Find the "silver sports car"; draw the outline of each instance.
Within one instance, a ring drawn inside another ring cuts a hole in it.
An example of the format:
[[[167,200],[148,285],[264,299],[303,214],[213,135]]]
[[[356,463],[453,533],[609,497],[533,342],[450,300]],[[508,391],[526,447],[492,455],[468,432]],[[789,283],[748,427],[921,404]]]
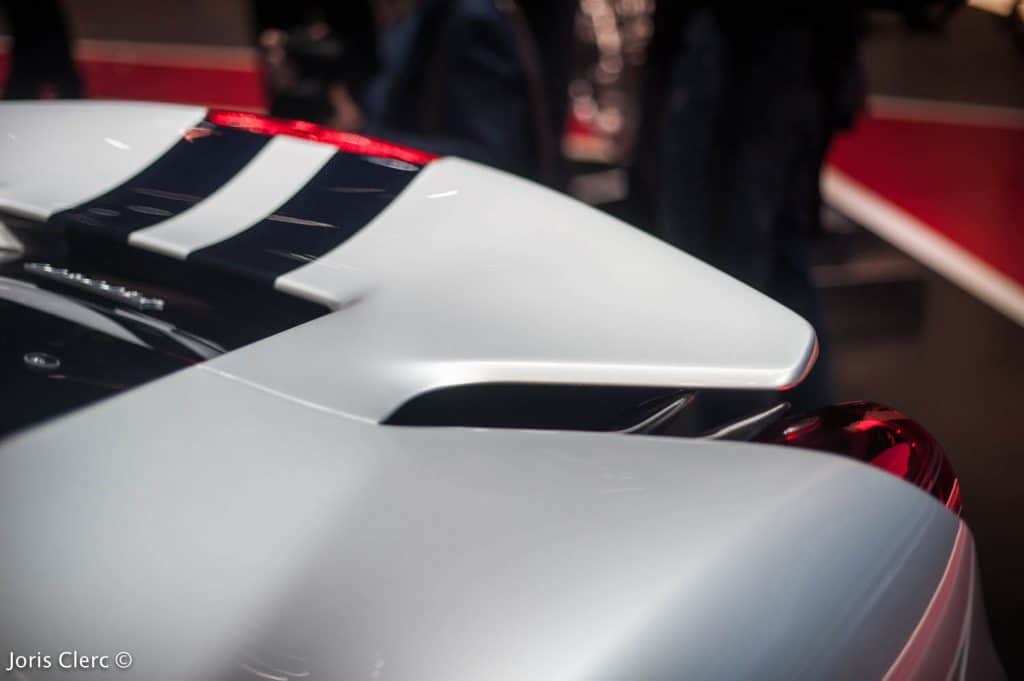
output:
[[[923,428],[893,409],[862,402],[793,415],[783,401],[816,360],[816,337],[807,322],[757,292],[634,228],[547,189],[479,165],[316,126],[244,113],[136,103],[25,103],[0,106],[0,434],[0,664],[11,679],[495,681],[769,679],[1001,679],[982,610],[971,533],[959,516],[959,486],[940,447]]]

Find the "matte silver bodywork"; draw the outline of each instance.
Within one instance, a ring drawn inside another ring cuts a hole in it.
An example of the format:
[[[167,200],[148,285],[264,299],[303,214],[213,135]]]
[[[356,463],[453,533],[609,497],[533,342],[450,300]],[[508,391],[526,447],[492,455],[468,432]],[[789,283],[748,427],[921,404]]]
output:
[[[116,678],[159,680],[244,678],[254,659],[286,658],[310,679],[450,681],[462,680],[881,679],[909,640],[941,581],[961,522],[935,500],[892,476],[836,456],[761,445],[606,434],[388,427],[378,423],[406,400],[434,387],[484,381],[781,388],[799,380],[814,359],[814,336],[807,323],[766,298],[668,246],[552,192],[454,158],[430,164],[395,202],[348,243],[273,283],[279,290],[325,302],[336,312],[9,439],[0,448],[0,642],[14,652],[133,653],[135,664]],[[42,195],[38,166],[0,158],[0,207],[39,220],[96,190],[93,182],[68,179],[55,202]],[[165,139],[141,145],[153,156],[171,143],[175,125],[201,117],[195,109],[127,108],[132,141],[144,137],[137,118],[151,110]],[[86,117],[79,133],[103,136],[120,123],[106,115]],[[104,151],[102,176],[141,164]],[[96,678],[96,671],[28,671],[29,678]],[[31,111],[19,107],[0,123],[31,132]]]
[[[912,631],[939,581],[959,523],[937,502],[889,475],[834,456],[762,446],[613,435],[380,427],[319,409],[198,367],[174,375],[6,442],[0,461],[0,630],[14,650],[43,650],[72,645],[84,651],[132,650],[137,662],[126,679],[216,678],[252,648],[305,657],[317,679],[860,679],[881,677]]]

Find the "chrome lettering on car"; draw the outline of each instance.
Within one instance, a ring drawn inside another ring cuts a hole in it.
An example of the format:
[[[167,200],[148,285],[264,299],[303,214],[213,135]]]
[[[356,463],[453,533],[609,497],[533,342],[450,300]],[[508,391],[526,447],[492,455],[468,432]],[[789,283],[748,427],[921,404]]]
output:
[[[24,264],[24,271],[54,281],[86,290],[94,294],[140,310],[152,310],[159,311],[164,308],[164,301],[159,298],[145,296],[141,292],[117,285],[111,284],[103,280],[91,278],[85,275],[47,264],[34,262]]]

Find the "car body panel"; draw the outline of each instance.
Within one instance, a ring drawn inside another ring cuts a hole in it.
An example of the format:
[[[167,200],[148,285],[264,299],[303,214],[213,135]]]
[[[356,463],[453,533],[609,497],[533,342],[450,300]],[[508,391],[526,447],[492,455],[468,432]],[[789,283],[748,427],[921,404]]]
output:
[[[912,639],[944,579],[963,524],[937,501],[892,475],[838,456],[760,444],[612,434],[389,426],[381,423],[407,400],[438,387],[499,382],[780,390],[800,381],[815,360],[816,340],[807,322],[752,289],[633,228],[546,189],[464,160],[445,158],[421,167],[270,140],[252,140],[216,177],[224,182],[160,212],[89,213],[90,201],[123,201],[133,181],[174,155],[201,166],[200,146],[181,147],[182,131],[203,122],[201,109],[126,106],[108,120],[133,132],[113,137],[103,121],[113,104],[60,104],[37,118],[52,139],[1,163],[0,210],[34,223],[17,229],[73,230],[91,243],[155,251],[186,275],[200,265],[328,307],[330,313],[12,436],[0,444],[0,637],[12,650],[47,651],[73,646],[90,655],[129,650],[137,660],[122,679],[247,679],[254,659],[288,659],[304,668],[289,677],[364,679],[859,679],[884,677]],[[348,225],[303,220],[301,214],[335,189],[384,194]],[[288,263],[257,258],[273,218],[275,250],[306,229],[337,229],[315,254]],[[109,144],[107,137],[139,151],[90,175],[81,159],[49,178],[42,174],[58,148],[73,148],[80,159]],[[296,153],[302,172],[260,195],[251,178],[273,184],[262,152],[277,147]],[[313,201],[295,201],[326,168],[348,176],[388,169],[369,186],[319,187]],[[34,134],[30,105],[0,106],[0,128]],[[28,675],[68,679],[95,675],[55,669]],[[131,125],[157,118],[151,142]],[[250,133],[235,130],[218,138],[222,148]]]
[[[287,137],[276,137],[267,143],[242,170],[205,200],[174,217],[135,231],[128,236],[130,244],[172,257],[185,258],[189,253],[231,238],[274,212],[305,185],[308,180],[322,168],[334,154],[334,149],[328,145]]]
[[[35,650],[69,641],[84,649],[127,649],[137,656],[137,678],[211,678],[237,662],[247,647],[302,656],[320,677],[362,679],[879,678],[893,661],[932,598],[959,529],[958,520],[935,501],[897,478],[840,457],[759,445],[614,435],[388,427],[354,420],[224,376],[200,364],[8,440],[0,458],[1,620],[4,641]]]
[[[217,369],[318,404],[373,420],[382,420],[413,396],[441,387],[477,383],[513,382],[779,389],[798,382],[814,361],[817,343],[812,328],[792,312],[699,261],[623,223],[551,191],[459,159],[441,159],[424,168],[397,199],[360,232],[325,256],[276,279],[275,288],[325,302],[340,311],[216,361]]]
[[[54,213],[91,199],[147,167],[181,138],[184,133],[203,119],[206,110],[200,107],[160,104],[117,102],[64,102],[47,103],[5,102],[0,117],[0,210],[28,218],[44,220]]]
[[[1001,679],[1003,674],[989,638],[977,575],[977,568],[973,537],[965,525],[961,524],[944,573],[927,608],[904,647],[884,677],[884,681],[928,681],[934,679]]]

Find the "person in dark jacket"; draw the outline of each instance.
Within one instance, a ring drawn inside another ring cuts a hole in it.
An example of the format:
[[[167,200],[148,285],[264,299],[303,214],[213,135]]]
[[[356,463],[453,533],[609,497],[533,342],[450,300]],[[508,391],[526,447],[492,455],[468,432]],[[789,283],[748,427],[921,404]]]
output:
[[[61,5],[55,0],[7,0],[0,5],[5,12],[13,40],[10,58],[10,68],[4,89],[4,99],[32,99],[48,96],[63,98],[77,98],[82,96],[82,82],[71,56],[71,40]]]
[[[277,117],[302,119],[343,129],[357,128],[361,121],[355,102],[378,69],[376,27],[371,0],[348,0],[343,3],[326,0],[293,0],[287,4],[274,0],[255,0],[252,4],[252,13],[267,86],[270,114]]]
[[[579,7],[578,0],[517,0],[536,49],[543,99],[541,107],[546,118],[548,130],[544,134],[550,138],[552,161],[548,177],[542,178],[557,189],[564,189],[568,180],[568,165],[560,150],[566,124],[569,105],[569,85],[573,75],[574,57],[573,43],[575,23]]]
[[[536,52],[516,13],[516,6],[487,0],[420,0],[385,26],[380,33],[381,71],[370,85],[362,102],[366,120],[365,132],[440,153],[456,155],[527,176],[537,176],[544,173],[553,144],[542,127],[542,111],[537,82],[530,70],[536,67]]]
[[[647,67],[643,125],[631,186],[636,189],[634,219],[671,243],[769,295],[810,321],[817,331],[822,351],[816,370],[786,398],[802,407],[818,406],[831,398],[826,336],[819,299],[810,277],[810,248],[819,227],[819,174],[833,131],[849,123],[857,106],[858,77],[857,42],[859,23],[855,4],[840,1],[827,3],[759,3],[749,6],[738,3],[691,2],[659,3]]]
[[[548,77],[536,41],[545,13],[535,2],[527,16],[516,0],[356,0],[350,3],[330,3],[323,0],[298,0],[288,6],[257,0],[254,11],[271,97],[271,113],[281,117],[305,119],[341,129],[357,131],[445,155],[456,155],[553,184],[558,184],[558,141],[565,112],[567,84]],[[557,0],[561,29],[571,35],[571,15],[564,7],[569,0]],[[551,86],[562,89],[561,101],[550,100]],[[567,80],[567,67],[552,74]],[[539,35],[550,45],[551,31]]]

